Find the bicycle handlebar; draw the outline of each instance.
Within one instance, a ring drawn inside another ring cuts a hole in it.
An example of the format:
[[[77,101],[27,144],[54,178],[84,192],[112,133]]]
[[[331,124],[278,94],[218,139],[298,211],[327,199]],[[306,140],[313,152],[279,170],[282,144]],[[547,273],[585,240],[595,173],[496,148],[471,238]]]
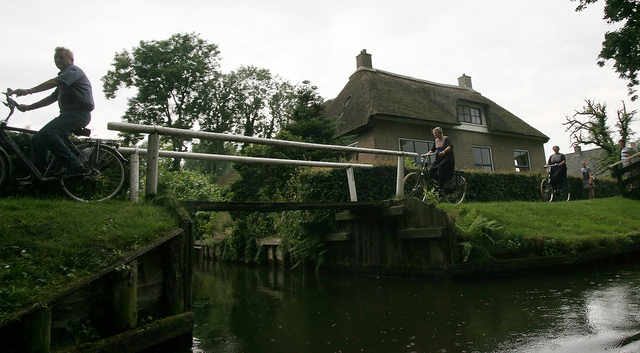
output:
[[[7,91],[2,93],[5,97],[6,98],[6,102],[1,102],[10,109],[10,111],[8,115],[4,120],[4,122],[7,122],[11,116],[12,116],[15,111],[15,108],[19,105],[15,100],[10,97],[10,92],[14,91],[7,87]]]

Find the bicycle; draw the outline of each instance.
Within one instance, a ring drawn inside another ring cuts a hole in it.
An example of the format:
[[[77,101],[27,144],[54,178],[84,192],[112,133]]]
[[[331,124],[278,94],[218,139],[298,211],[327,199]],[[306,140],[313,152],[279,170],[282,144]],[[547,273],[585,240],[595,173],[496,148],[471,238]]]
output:
[[[452,178],[445,183],[444,188],[440,188],[437,181],[433,179],[429,176],[427,158],[429,154],[421,154],[422,167],[420,171],[412,172],[405,176],[404,181],[404,185],[405,197],[414,197],[419,199],[425,201],[428,193],[433,192],[437,193],[440,199],[444,199],[447,203],[458,204],[465,200],[467,191],[467,183],[460,170],[455,170]]]
[[[551,202],[556,199],[562,201],[569,201],[571,196],[569,188],[565,180],[559,189],[554,189],[551,180],[551,167],[557,166],[559,164],[548,165],[548,164],[542,167],[547,169],[547,177],[541,181],[540,189],[543,200],[547,202]]]
[[[12,90],[8,89],[4,94],[7,102],[1,102],[11,110],[5,120],[0,120],[0,138],[6,148],[16,156],[16,160],[25,165],[31,173],[32,178],[12,179],[12,160],[9,153],[0,146],[0,189],[11,182],[20,185],[32,185],[38,183],[58,183],[66,196],[77,201],[101,201],[113,198],[120,193],[124,186],[125,176],[124,157],[112,146],[107,142],[97,139],[89,139],[91,130],[84,128],[72,132],[63,139],[72,152],[76,155],[89,172],[85,174],[69,176],[60,175],[63,170],[62,166],[56,158],[52,158],[45,172],[41,173],[12,138],[8,131],[34,135],[37,131],[13,127],[7,125],[18,104],[9,94]],[[86,137],[80,140],[78,136]],[[82,143],[77,145],[76,141]]]

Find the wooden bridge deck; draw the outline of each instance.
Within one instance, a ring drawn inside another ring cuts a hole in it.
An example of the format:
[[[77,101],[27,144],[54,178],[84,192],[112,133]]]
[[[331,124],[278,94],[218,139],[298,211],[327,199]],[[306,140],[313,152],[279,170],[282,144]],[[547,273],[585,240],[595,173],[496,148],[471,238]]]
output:
[[[182,203],[184,207],[192,210],[203,211],[237,211],[260,212],[276,212],[298,210],[323,210],[327,209],[346,210],[360,210],[376,208],[382,208],[389,207],[389,201],[353,202],[319,202],[315,203],[295,202],[214,202],[186,201]]]

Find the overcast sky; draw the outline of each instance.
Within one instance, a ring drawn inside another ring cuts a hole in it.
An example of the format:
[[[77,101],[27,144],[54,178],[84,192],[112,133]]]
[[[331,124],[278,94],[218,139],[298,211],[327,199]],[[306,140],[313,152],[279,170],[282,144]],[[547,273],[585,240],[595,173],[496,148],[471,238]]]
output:
[[[96,137],[115,137],[117,133],[106,129],[107,122],[120,120],[126,108],[127,94],[123,93],[113,100],[105,100],[100,79],[109,71],[115,52],[135,48],[141,40],[164,40],[176,33],[198,33],[204,39],[219,46],[223,73],[235,70],[241,66],[254,66],[266,69],[293,83],[311,80],[325,99],[335,98],[356,68],[356,55],[364,48],[371,54],[374,68],[420,79],[455,85],[463,73],[472,77],[474,89],[519,117],[551,138],[544,148],[548,156],[553,145],[559,145],[562,152],[572,152],[569,135],[562,123],[589,99],[605,102],[608,106],[610,121],[614,122],[616,110],[626,101],[627,110],[638,109],[639,102],[632,103],[628,98],[626,84],[612,69],[612,62],[601,68],[596,63],[605,31],[614,29],[603,20],[603,4],[598,3],[581,12],[575,12],[576,3],[566,0],[399,0],[393,1],[365,0],[223,0],[139,1],[135,0],[79,1],[20,0],[2,2],[3,54],[0,58],[0,88],[29,88],[57,75],[57,70],[53,62],[53,48],[64,45],[74,51],[76,64],[86,72],[93,84],[96,106],[90,126]],[[57,114],[57,105],[35,111],[15,114],[11,125],[38,129]],[[43,93],[18,99],[22,103],[30,103],[43,97]],[[640,132],[640,122],[633,125],[635,131]]]

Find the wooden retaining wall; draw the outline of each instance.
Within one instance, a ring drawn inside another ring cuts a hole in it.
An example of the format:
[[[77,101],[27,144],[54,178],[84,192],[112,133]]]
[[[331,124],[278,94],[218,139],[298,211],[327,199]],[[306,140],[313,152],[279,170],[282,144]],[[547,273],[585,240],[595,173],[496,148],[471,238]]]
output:
[[[193,226],[185,212],[177,211],[182,219],[181,224],[183,228],[128,256],[112,266],[31,308],[14,314],[0,328],[0,353],[75,352],[137,352],[173,339],[178,340],[190,347],[193,324],[191,305]]]
[[[351,272],[378,274],[396,274],[401,275],[422,274],[446,276],[448,266],[458,261],[458,255],[453,224],[447,213],[416,199],[387,200],[383,202],[354,204],[349,207],[341,204],[333,205],[345,210],[334,215],[340,230],[332,234],[326,234],[321,237],[327,248],[323,268],[342,269]],[[257,245],[265,248],[266,260],[271,265],[287,264],[289,260],[279,249],[280,239],[275,238],[256,239]],[[196,255],[200,258],[216,258],[216,247],[203,245],[197,247]],[[207,205],[198,205],[200,209],[215,210],[223,210],[235,205],[228,206],[220,204],[214,208]],[[277,207],[269,205],[260,211],[265,212],[273,212],[285,210],[283,206]],[[319,209],[321,205],[314,207],[303,205],[309,209]],[[292,210],[296,205],[287,205]]]
[[[339,233],[323,235],[322,239],[328,247],[324,266],[331,268],[340,268],[351,271],[374,274],[396,274],[409,275],[413,274],[446,275],[446,268],[458,260],[453,224],[446,213],[416,199],[410,198],[390,201],[385,208],[366,211],[351,210],[339,213],[335,217],[341,229]]]

